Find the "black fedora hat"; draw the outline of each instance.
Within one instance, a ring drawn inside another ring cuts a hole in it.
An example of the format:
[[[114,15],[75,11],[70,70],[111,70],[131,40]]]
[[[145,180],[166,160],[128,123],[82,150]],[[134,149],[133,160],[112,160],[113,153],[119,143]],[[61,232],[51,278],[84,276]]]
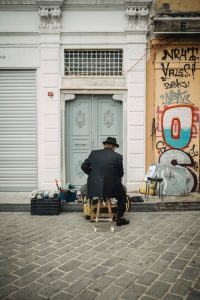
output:
[[[104,143],[102,144],[111,144],[117,147],[118,149],[119,146],[116,142],[116,138],[112,137],[107,137],[107,140],[102,142]]]

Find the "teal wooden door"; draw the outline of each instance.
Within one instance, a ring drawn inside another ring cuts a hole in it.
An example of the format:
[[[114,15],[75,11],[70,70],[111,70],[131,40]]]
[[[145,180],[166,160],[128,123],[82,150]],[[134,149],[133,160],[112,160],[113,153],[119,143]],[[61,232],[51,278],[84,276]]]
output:
[[[66,182],[70,182],[78,187],[86,183],[87,175],[83,173],[80,167],[82,163],[88,156],[91,151],[97,149],[102,149],[102,142],[109,136],[115,137],[120,145],[119,152],[122,153],[122,103],[118,101],[113,101],[112,96],[94,95],[96,96],[88,95],[84,95],[80,96],[76,96],[75,100],[66,103],[66,108],[65,121],[66,126],[65,130],[66,168]]]

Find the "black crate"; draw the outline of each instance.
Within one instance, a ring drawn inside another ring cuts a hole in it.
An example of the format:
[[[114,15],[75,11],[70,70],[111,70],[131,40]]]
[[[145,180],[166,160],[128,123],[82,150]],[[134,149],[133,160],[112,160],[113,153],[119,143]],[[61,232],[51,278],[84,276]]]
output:
[[[49,198],[45,199],[31,199],[31,215],[58,215],[60,212],[61,204],[59,199],[58,198],[54,198],[52,199]]]

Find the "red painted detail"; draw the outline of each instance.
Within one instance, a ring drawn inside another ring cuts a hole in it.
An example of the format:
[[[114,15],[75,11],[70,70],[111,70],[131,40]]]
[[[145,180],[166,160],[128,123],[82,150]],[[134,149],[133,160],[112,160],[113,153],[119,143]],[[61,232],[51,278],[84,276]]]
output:
[[[179,139],[180,137],[181,123],[179,118],[173,118],[171,124],[171,137],[174,139]]]

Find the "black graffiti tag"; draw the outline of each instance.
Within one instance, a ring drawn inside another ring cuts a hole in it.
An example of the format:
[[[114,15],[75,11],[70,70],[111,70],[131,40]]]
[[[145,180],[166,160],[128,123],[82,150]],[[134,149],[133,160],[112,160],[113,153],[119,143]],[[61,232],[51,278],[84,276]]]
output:
[[[171,77],[188,77],[192,75],[194,79],[194,74],[196,70],[196,66],[195,63],[189,64],[190,63],[186,63],[183,67],[183,68],[176,69],[168,67],[170,66],[170,63],[166,63],[166,64],[162,62],[161,64],[161,68],[164,75],[163,79],[169,79]]]
[[[158,141],[156,144],[156,149],[160,151],[162,153],[166,151],[166,145],[165,147],[163,141]]]
[[[190,86],[190,82],[184,82],[186,81],[181,82],[180,83],[178,79],[174,80],[176,81],[166,82],[164,84],[165,89],[176,88],[188,88]],[[165,77],[161,77],[162,81],[166,81]]]
[[[193,157],[198,156],[198,151],[195,150],[195,144],[192,145],[194,146],[190,149],[189,154]]]
[[[195,61],[199,59],[198,52],[199,48],[197,47],[189,47],[187,48],[180,48],[182,49],[174,48],[170,50],[170,51],[166,49],[163,50],[164,54],[164,57],[163,55],[162,60],[167,60],[165,59],[170,58],[172,60],[178,59],[179,61],[183,60],[184,61]]]

